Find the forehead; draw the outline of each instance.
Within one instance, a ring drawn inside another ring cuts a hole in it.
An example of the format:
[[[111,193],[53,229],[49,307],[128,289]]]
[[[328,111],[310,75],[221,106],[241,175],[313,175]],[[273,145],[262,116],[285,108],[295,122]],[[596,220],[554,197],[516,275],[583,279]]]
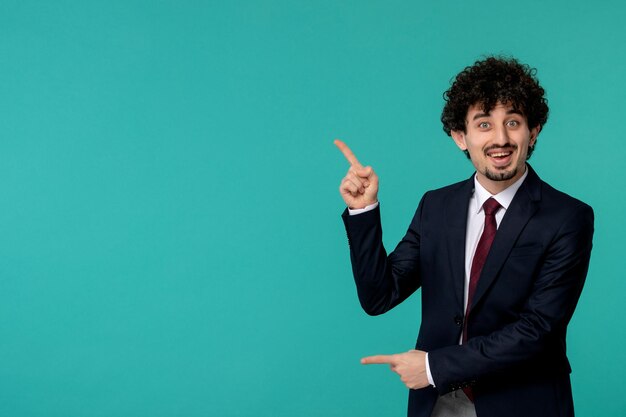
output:
[[[524,116],[523,111],[519,108],[510,103],[497,102],[493,107],[489,109],[485,109],[485,105],[482,103],[476,103],[468,108],[466,119],[468,120],[472,120],[477,118],[494,116],[499,115],[503,115],[518,114]]]

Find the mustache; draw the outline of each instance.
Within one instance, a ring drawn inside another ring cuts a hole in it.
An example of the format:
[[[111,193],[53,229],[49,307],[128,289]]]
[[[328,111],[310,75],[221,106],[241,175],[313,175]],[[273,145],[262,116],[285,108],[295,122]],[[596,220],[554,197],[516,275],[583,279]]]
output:
[[[497,149],[503,151],[514,151],[518,149],[518,146],[513,144],[509,144],[504,146],[492,145],[487,148],[483,149],[485,154],[492,150]]]

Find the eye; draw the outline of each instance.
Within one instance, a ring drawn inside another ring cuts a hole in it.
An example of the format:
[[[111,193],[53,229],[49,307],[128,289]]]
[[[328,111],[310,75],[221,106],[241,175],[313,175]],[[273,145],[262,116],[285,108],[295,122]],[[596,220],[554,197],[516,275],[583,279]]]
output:
[[[486,129],[490,127],[490,126],[488,122],[482,122],[478,124],[478,127],[481,129]]]
[[[510,127],[518,127],[520,125],[519,121],[515,120],[511,120],[507,122],[507,125]]]

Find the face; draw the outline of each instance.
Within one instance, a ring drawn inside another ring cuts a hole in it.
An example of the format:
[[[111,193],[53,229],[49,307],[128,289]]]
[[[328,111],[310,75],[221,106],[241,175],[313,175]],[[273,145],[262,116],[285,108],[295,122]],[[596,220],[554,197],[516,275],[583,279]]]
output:
[[[459,149],[468,151],[471,160],[477,172],[477,178],[481,185],[493,194],[497,194],[512,184],[524,174],[529,146],[533,146],[541,126],[529,129],[526,117],[509,105],[498,103],[491,111],[485,112],[480,105],[474,105],[469,108],[466,119],[466,132],[452,130],[451,134]]]

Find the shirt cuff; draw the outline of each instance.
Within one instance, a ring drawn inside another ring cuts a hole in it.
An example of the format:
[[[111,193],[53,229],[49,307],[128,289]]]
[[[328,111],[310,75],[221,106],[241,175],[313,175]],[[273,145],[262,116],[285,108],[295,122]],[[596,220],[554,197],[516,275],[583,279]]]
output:
[[[352,209],[348,208],[348,211],[349,215],[357,215],[374,209],[378,206],[379,202],[375,202],[375,203],[369,205],[363,208],[359,209]]]
[[[434,387],[436,387],[435,383],[434,383],[430,369],[428,355],[428,353],[426,353],[425,358],[425,365],[428,382]]]

